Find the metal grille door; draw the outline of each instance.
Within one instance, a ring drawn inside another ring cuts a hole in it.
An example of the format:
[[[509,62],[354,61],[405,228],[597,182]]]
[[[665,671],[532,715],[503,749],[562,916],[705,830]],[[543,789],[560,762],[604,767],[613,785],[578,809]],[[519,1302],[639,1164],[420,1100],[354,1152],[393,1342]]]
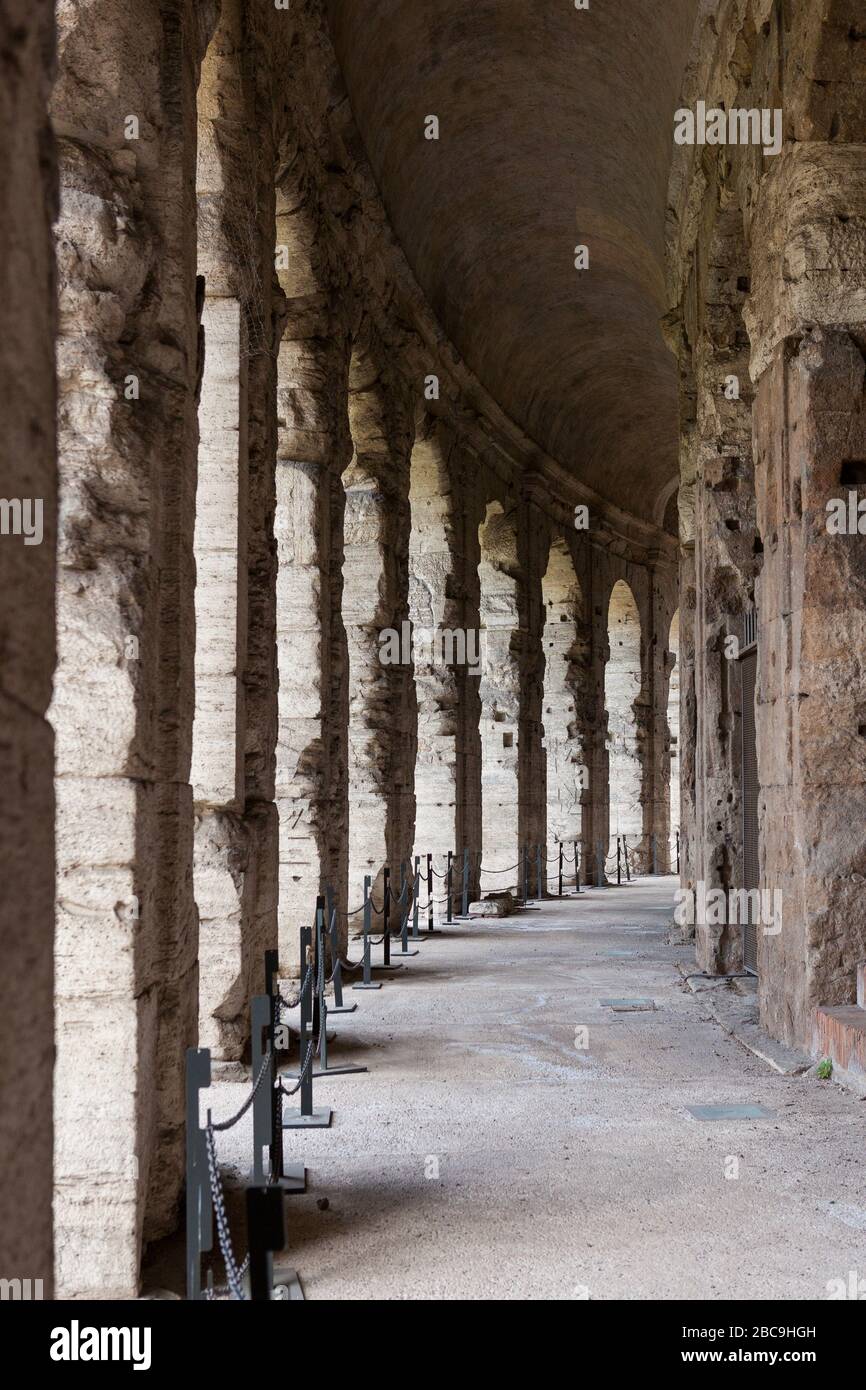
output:
[[[744,880],[743,886],[746,890],[759,888],[758,822],[758,795],[759,791],[756,746],[755,715],[755,693],[757,669],[757,651],[753,650],[744,655],[740,663],[742,686],[742,776],[741,787],[743,816]],[[744,924],[744,968],[757,974],[757,923],[749,922]]]

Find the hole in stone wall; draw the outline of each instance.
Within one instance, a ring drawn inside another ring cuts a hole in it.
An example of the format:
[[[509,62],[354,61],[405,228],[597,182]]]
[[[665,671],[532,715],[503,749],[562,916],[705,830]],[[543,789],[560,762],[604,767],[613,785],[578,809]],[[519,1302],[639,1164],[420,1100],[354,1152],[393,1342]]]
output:
[[[737,288],[739,292],[746,294],[750,292],[750,277],[746,276],[739,276],[737,280]]]
[[[509,732],[503,734],[503,748],[509,748],[513,747],[513,734]]]
[[[849,485],[857,486],[866,484],[866,460],[847,460],[842,463],[840,474],[840,484]]]

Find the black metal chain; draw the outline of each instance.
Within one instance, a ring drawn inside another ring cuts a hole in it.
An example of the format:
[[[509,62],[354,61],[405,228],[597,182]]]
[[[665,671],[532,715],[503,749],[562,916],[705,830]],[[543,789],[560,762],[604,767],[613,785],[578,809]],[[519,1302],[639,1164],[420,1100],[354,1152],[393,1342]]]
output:
[[[249,1109],[253,1103],[256,1095],[266,1072],[268,1064],[272,1056],[270,1048],[263,1057],[260,1069],[250,1094],[238,1112],[229,1119],[218,1123],[211,1123],[210,1128],[215,1132],[220,1132],[228,1130],[234,1127]]]

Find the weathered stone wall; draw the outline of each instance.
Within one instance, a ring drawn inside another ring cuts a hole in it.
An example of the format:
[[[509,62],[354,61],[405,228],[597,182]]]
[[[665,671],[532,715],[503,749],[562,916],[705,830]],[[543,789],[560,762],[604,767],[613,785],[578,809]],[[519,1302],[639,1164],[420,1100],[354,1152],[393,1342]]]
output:
[[[607,503],[521,432],[450,345],[394,238],[351,114],[320,0],[300,0],[287,12],[234,0],[148,0],[133,9],[97,0],[59,7],[60,75],[52,102],[63,176],[58,234],[61,503],[57,678],[52,713],[57,742],[57,927],[58,1035],[55,1180],[59,1288],[64,1295],[135,1296],[142,1245],[176,1225],[182,1180],[184,1047],[200,1042],[232,1062],[245,1055],[249,995],[260,986],[262,949],[278,942],[283,972],[297,972],[298,927],[311,919],[317,893],[332,885],[343,910],[357,901],[361,877],[429,851],[484,854],[487,888],[517,888],[521,848],[581,837],[584,879],[595,875],[594,843],[609,838],[604,672],[609,594],[619,579],[633,589],[643,636],[632,703],[640,765],[636,799],[643,841],[664,822],[665,637],[671,620],[671,537]],[[462,635],[465,659],[381,662],[381,632],[405,626]],[[52,654],[45,643],[24,698],[44,776],[28,784],[49,812],[44,711]],[[37,265],[46,287],[41,347],[50,339],[48,260]],[[51,439],[46,427],[41,456],[49,515]],[[592,507],[591,531],[575,534],[575,504]],[[574,768],[587,764],[589,786],[575,787]],[[22,167],[31,175],[39,147],[30,144]],[[52,855],[43,815],[39,854]],[[31,375],[50,394],[50,371]],[[52,578],[46,547],[41,591]],[[25,234],[38,262],[40,238]]]
[[[823,7],[796,0],[783,8],[767,0],[732,0],[699,22],[683,104],[702,98],[709,104],[783,110],[785,144],[776,157],[749,146],[681,149],[672,179],[669,218],[669,340],[680,356],[682,432],[680,510],[684,555],[681,595],[683,822],[690,830],[683,881],[737,888],[742,878],[738,681],[725,651],[731,636],[742,638],[742,614],[754,594],[758,613],[757,723],[761,886],[783,896],[782,931],[758,929],[761,1017],[775,1035],[809,1047],[815,1005],[854,1000],[856,963],[863,950],[863,926],[846,886],[860,870],[863,847],[849,828],[860,822],[859,779],[847,749],[856,741],[843,654],[861,649],[859,580],[846,537],[829,538],[822,509],[857,472],[861,456],[862,356],[866,301],[861,271],[866,207],[866,118],[862,98],[866,55],[857,0],[831,0]],[[708,969],[735,969],[741,960],[741,929],[721,926],[698,931],[699,962]],[[739,394],[726,396],[721,383],[735,376]],[[838,731],[841,744],[828,748],[827,730]],[[822,650],[820,663],[804,654]]]
[[[3,482],[4,534],[0,535],[0,721],[4,727],[0,760],[0,872],[4,886],[0,914],[3,965],[0,997],[0,1278],[42,1279],[44,1297],[52,1297],[52,1142],[54,863],[53,733],[46,719],[55,658],[56,474],[54,339],[56,326],[55,274],[50,232],[57,201],[55,148],[46,113],[55,53],[53,4],[43,0],[13,0],[0,11],[0,181],[5,192],[0,217],[0,385],[4,423]],[[26,531],[15,532],[15,515],[6,505],[25,502]]]

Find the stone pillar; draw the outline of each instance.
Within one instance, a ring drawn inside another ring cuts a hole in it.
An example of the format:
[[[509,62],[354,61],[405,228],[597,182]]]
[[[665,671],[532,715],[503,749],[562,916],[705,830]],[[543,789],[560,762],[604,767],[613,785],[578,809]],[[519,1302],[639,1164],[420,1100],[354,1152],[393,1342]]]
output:
[[[245,78],[244,51],[252,42],[245,28],[240,0],[227,0],[203,65],[199,94],[198,191],[198,271],[203,287],[204,370],[199,404],[200,435],[196,530],[197,589],[196,713],[193,744],[193,782],[196,808],[195,889],[200,918],[200,1039],[215,1059],[240,1060],[249,1035],[249,998],[264,986],[263,952],[276,942],[276,819],[273,804],[273,771],[275,694],[272,543],[275,434],[268,417],[275,416],[274,307],[274,154],[268,142],[269,119],[257,123],[261,98]],[[250,786],[245,769],[248,715],[252,716]],[[254,496],[250,498],[250,441],[257,452]],[[249,616],[257,632],[248,659]],[[261,60],[266,52],[261,42],[251,50]]]
[[[521,664],[523,648],[521,629],[521,585],[516,518],[498,502],[488,504],[485,518],[479,530],[480,558],[479,562],[482,675],[480,679],[482,779],[482,855],[486,870],[481,877],[481,891],[516,890],[522,885],[518,866],[522,853],[520,809],[519,750],[521,707]]]
[[[643,843],[647,778],[648,713],[651,714],[651,703],[647,697],[646,664],[647,637],[632,587],[624,580],[617,580],[611,591],[608,607],[608,657],[604,675],[608,751],[609,827],[608,853],[613,865],[617,850],[617,837],[626,836],[631,854],[639,856]]]
[[[55,426],[54,336],[56,325],[54,258],[50,230],[57,203],[55,151],[46,111],[54,58],[54,5],[47,0],[14,0],[0,15],[0,46],[6,56],[0,99],[0,120],[7,137],[3,154],[4,201],[0,214],[0,387],[4,413],[3,533],[0,537],[0,645],[3,673],[0,713],[4,734],[0,756],[0,873],[4,887],[0,909],[3,965],[0,988],[0,1172],[0,1278],[41,1280],[43,1297],[53,1296],[52,1161],[54,862],[53,732],[46,719],[55,659],[55,611],[57,464]]]
[[[606,857],[610,830],[609,756],[608,747],[608,714],[605,698],[605,674],[610,652],[608,625],[609,582],[606,555],[595,545],[588,545],[585,566],[589,608],[588,629],[589,645],[584,724],[586,729],[589,775],[589,790],[583,804],[583,843],[582,856],[584,881],[591,884],[599,884],[598,856],[600,851]]]
[[[345,910],[347,885],[345,850],[348,826],[346,790],[346,681],[345,638],[341,616],[344,499],[341,478],[352,452],[347,418],[348,342],[332,301],[327,269],[322,258],[318,211],[311,193],[285,176],[277,195],[277,267],[288,310],[278,361],[278,438],[275,531],[277,546],[277,640],[279,675],[279,720],[276,785],[279,820],[279,949],[282,970],[298,971],[299,925],[312,921],[316,896],[330,881]]]
[[[542,718],[545,665],[542,637],[545,619],[542,583],[549,546],[547,522],[534,498],[537,494],[535,480],[527,479],[517,530],[519,563],[522,582],[518,590],[520,609],[519,693],[518,779],[519,787],[519,843],[530,847],[534,857],[540,846],[543,874],[547,856],[547,825],[546,763]],[[533,864],[533,892],[537,892],[536,884],[537,870]]]
[[[167,1233],[177,1221],[184,1157],[184,1049],[197,1041],[197,922],[192,889],[192,796],[189,778],[193,705],[197,343],[195,163],[199,31],[192,3],[124,5],[98,0],[86,7],[63,7],[58,14],[60,73],[52,105],[61,158],[61,213],[56,237],[61,299],[58,355],[62,525],[59,541],[58,668],[52,716],[56,732],[58,826],[56,1151],[57,1277],[64,1297],[133,1297],[137,1294],[141,1242]]]
[[[563,539],[552,544],[542,587],[545,623],[543,633],[544,668],[543,721],[546,768],[546,834],[549,858],[557,855],[560,842],[565,846],[565,863],[569,873],[573,867],[573,843],[581,844],[583,825],[582,804],[589,785],[589,756],[584,719],[589,654],[584,625],[583,599],[571,555]],[[549,872],[556,875],[557,865],[553,864]]]
[[[669,853],[671,820],[671,732],[668,720],[670,682],[675,659],[667,647],[675,601],[676,575],[657,567],[650,571],[650,590],[652,609],[652,635],[648,651],[648,674],[651,684],[651,721],[649,770],[651,799],[645,804],[645,839],[640,867],[650,874],[656,866],[659,873],[668,872],[670,867]]]
[[[381,870],[390,865],[394,893],[399,890],[400,863],[410,864],[414,821],[415,703],[412,687],[412,634],[409,619],[409,458],[411,447],[410,415],[400,389],[382,377],[376,359],[355,348],[350,376],[349,417],[354,449],[352,460],[343,477],[346,499],[344,531],[343,616],[349,655],[349,884],[359,901],[365,875],[371,875],[381,903]]]
[[[467,783],[468,703],[477,699],[481,658],[476,595],[473,613],[467,612],[467,580],[473,568],[466,555],[467,505],[463,461],[453,435],[441,422],[423,414],[418,422],[412,454],[410,499],[412,520],[409,567],[409,614],[413,632],[415,693],[417,704],[417,754],[415,770],[415,836],[413,854],[422,857],[449,847],[457,853],[465,848],[478,849],[481,827],[470,824],[466,806]]]

